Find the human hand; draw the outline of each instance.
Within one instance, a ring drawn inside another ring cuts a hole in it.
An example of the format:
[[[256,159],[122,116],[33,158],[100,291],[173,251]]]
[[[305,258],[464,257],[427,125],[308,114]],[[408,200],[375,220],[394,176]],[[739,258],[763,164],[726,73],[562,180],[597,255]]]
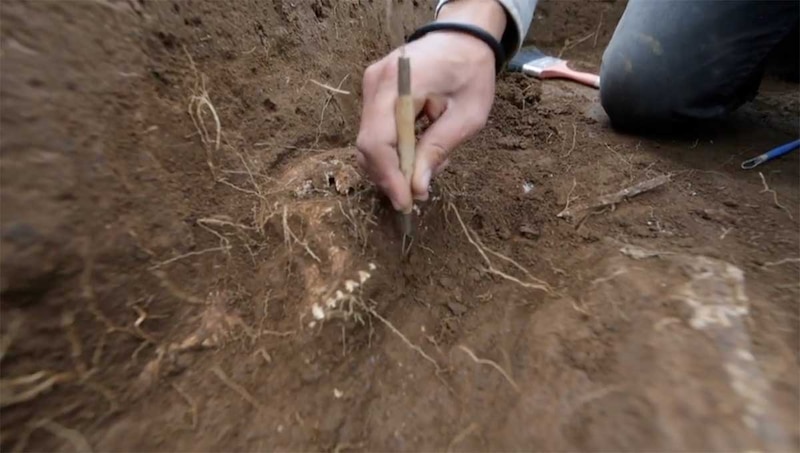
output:
[[[494,53],[485,43],[469,35],[452,31],[432,32],[405,46],[405,56],[411,60],[411,88],[416,116],[424,113],[432,122],[417,142],[415,167],[410,185],[401,172],[396,149],[397,133],[394,119],[397,96],[397,66],[401,50],[397,49],[369,67],[364,73],[362,118],[356,145],[358,150],[357,160],[373,181],[390,199],[395,209],[410,213],[414,199],[425,201],[428,197],[428,188],[431,178],[443,170],[449,161],[449,153],[485,125],[493,101],[495,86]],[[497,39],[502,35],[506,22],[505,12],[496,0],[461,0],[442,7],[438,20],[472,23],[483,28]]]

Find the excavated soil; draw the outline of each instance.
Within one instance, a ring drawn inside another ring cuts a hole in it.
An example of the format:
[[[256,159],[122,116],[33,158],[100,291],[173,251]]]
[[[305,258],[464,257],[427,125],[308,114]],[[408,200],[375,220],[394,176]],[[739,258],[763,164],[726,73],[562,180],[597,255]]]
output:
[[[1,445],[4,451],[456,450],[461,451],[548,450],[799,450],[798,341],[800,179],[797,153],[750,171],[740,170],[740,161],[796,137],[800,104],[797,85],[768,77],[755,101],[726,121],[679,136],[643,137],[617,134],[608,126],[593,90],[561,81],[541,82],[512,74],[502,74],[488,127],[456,152],[452,164],[435,183],[433,200],[420,207],[416,236],[405,257],[393,212],[355,168],[352,148],[358,125],[361,71],[432,14],[424,2],[297,0],[180,1],[92,0],[58,2],[6,0],[0,5],[2,236]],[[542,1],[529,40],[595,71],[624,3]],[[599,197],[651,179],[664,184],[604,208],[579,210]],[[315,81],[351,93],[335,94]]]

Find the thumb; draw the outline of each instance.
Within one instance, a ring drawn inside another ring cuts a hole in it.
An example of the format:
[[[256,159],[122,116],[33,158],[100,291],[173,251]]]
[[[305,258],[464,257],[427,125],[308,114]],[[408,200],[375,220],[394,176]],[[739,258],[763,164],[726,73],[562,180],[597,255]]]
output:
[[[431,179],[446,166],[449,153],[465,140],[479,130],[485,122],[485,119],[472,118],[475,114],[449,106],[444,112],[424,133],[417,144],[415,166],[411,186],[413,198],[423,201],[428,199],[428,190]]]

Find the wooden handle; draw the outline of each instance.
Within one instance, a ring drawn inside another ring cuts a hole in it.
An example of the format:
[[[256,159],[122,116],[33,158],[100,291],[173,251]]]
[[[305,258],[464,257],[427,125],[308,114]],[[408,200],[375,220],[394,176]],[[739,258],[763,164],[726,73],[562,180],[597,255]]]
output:
[[[410,84],[410,60],[406,57],[400,57],[398,67],[398,98],[396,104],[395,118],[397,131],[397,146],[401,171],[410,185],[414,167],[415,155],[415,115],[413,101]]]

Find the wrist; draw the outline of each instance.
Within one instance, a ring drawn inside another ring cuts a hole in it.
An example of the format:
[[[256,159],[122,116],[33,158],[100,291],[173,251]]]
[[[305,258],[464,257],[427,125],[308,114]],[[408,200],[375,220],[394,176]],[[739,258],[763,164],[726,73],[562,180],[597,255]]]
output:
[[[507,22],[507,17],[506,12],[502,5],[496,0],[456,0],[445,3],[441,8],[436,18],[436,22],[462,22],[477,26],[481,28],[493,36],[496,40],[500,41],[504,33]]]

